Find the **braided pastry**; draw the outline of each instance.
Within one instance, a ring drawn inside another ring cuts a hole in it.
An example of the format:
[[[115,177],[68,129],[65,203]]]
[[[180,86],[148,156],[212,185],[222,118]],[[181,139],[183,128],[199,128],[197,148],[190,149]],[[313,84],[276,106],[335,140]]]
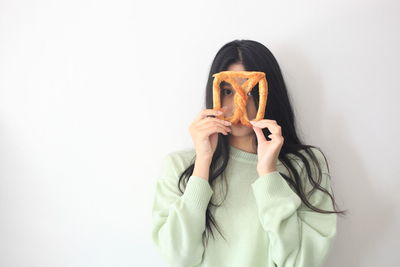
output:
[[[217,110],[221,110],[220,87],[220,83],[223,81],[230,83],[235,91],[234,100],[234,112],[231,117],[225,118],[223,114],[218,116],[216,118],[227,120],[234,124],[241,123],[246,126],[253,127],[249,120],[246,109],[248,94],[258,82],[259,84],[259,105],[257,114],[254,120],[257,121],[263,119],[266,108],[267,97],[268,93],[268,86],[265,72],[249,71],[224,71],[211,75],[214,77],[213,84],[213,109]],[[249,78],[241,85],[236,82],[235,78]]]

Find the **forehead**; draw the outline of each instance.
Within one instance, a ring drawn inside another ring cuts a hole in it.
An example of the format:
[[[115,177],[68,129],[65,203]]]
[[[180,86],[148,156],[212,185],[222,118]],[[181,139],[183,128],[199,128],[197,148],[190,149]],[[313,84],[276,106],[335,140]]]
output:
[[[234,63],[236,64],[231,64],[228,68],[227,70],[230,71],[245,71],[245,68],[243,64],[239,63]],[[241,85],[242,84],[248,79],[244,78],[235,77],[234,80]]]

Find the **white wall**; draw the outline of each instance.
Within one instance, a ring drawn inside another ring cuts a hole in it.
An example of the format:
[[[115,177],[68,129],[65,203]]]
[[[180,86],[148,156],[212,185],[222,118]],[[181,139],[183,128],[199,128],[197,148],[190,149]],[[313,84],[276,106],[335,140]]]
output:
[[[9,1],[1,0],[0,8],[0,265],[5,267],[104,266],[165,266],[150,240],[151,208],[155,181],[158,177],[161,159],[168,152],[192,146],[188,128],[195,115],[203,108],[205,83],[212,59],[222,45],[234,39],[253,39],[263,43],[274,53],[283,71],[297,116],[300,133],[308,143],[322,147],[330,162],[334,190],[339,205],[351,213],[344,219],[339,219],[338,235],[326,267],[353,267],[398,266],[400,170],[396,151],[399,147],[399,46],[400,3],[394,1],[304,1],[146,1]]]

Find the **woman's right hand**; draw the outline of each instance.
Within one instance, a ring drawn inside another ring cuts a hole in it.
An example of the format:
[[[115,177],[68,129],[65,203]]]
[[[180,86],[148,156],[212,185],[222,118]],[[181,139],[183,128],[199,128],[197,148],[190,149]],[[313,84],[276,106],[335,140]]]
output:
[[[231,126],[231,122],[208,116],[217,116],[221,115],[225,110],[224,106],[221,111],[210,109],[206,109],[202,110],[191,124],[189,128],[189,131],[192,137],[196,153],[196,157],[211,160],[216,148],[218,140],[218,132],[227,135],[231,131],[230,126]]]

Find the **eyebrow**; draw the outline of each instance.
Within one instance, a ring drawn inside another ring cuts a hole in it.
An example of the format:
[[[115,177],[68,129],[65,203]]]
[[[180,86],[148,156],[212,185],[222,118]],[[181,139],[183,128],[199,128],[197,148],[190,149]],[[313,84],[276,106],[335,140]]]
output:
[[[222,81],[220,85],[220,87],[232,87],[230,84],[223,81]]]

